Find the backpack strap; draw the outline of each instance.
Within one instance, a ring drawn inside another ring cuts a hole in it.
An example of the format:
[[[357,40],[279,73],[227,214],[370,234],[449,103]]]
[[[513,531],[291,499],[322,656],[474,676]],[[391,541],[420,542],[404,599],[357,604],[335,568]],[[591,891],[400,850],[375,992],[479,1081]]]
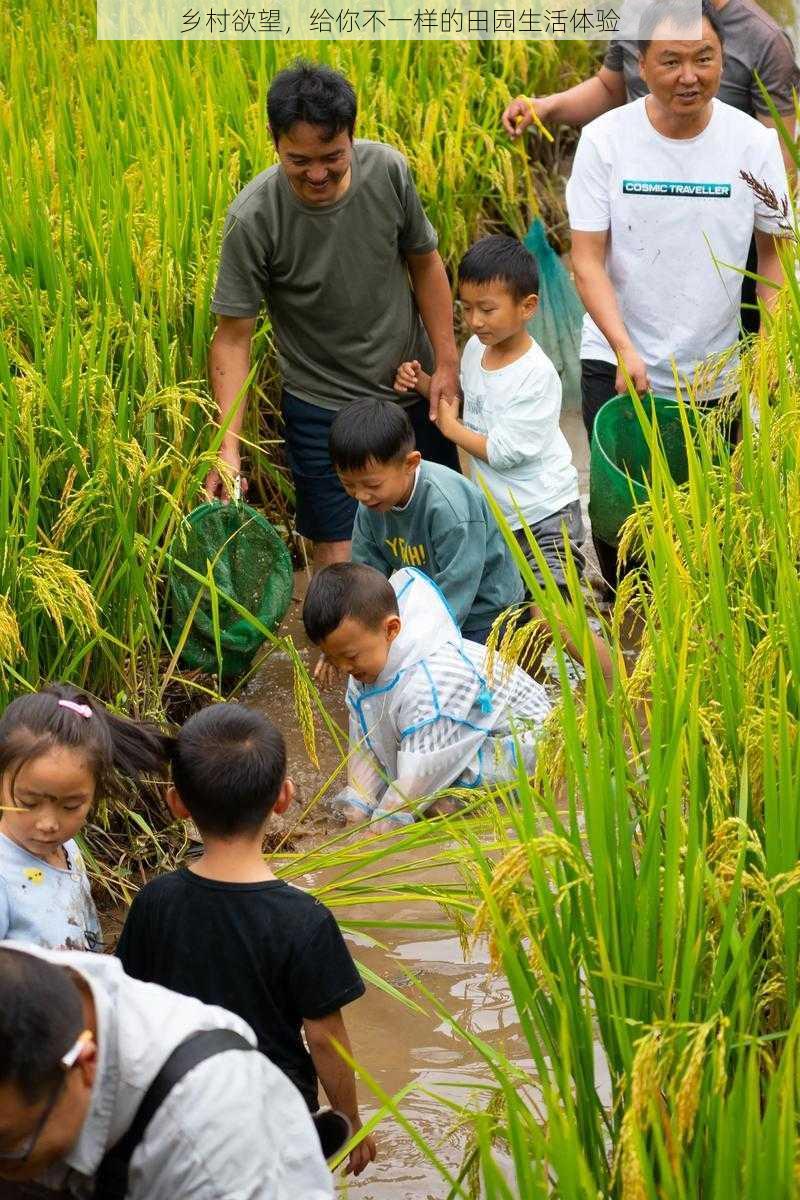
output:
[[[174,1086],[195,1067],[210,1057],[229,1050],[257,1050],[244,1037],[230,1029],[213,1029],[195,1032],[178,1045],[168,1057],[146,1091],[130,1126],[126,1132],[106,1153],[95,1176],[94,1200],[124,1200],[128,1189],[128,1175],[131,1158],[142,1140],[153,1117]]]

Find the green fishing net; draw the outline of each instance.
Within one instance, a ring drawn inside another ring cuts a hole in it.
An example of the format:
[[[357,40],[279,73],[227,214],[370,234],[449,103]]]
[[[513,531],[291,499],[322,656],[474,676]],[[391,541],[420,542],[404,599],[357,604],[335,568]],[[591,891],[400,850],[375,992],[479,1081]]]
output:
[[[534,218],[523,243],[537,260],[539,273],[539,306],[528,326],[531,334],[556,367],[562,382],[562,407],[567,408],[580,408],[580,342],[584,310],[565,265],[548,241],[545,229],[540,218]]]
[[[171,549],[169,638],[173,649],[177,649],[188,623],[190,627],[179,653],[184,665],[227,676],[245,673],[265,638],[263,633],[225,598],[229,597],[274,633],[288,609],[292,596],[293,574],[290,554],[278,533],[260,512],[243,503],[223,503],[216,501],[201,505],[186,517]],[[208,587],[209,566],[218,592]],[[184,566],[203,578],[201,583],[181,567]]]

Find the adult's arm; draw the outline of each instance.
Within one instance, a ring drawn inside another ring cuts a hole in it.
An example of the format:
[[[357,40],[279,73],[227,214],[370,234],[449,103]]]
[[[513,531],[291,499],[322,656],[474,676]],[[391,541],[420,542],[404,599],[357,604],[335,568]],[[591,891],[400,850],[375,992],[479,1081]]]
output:
[[[762,86],[792,136],[795,131],[795,92],[800,89],[800,72],[791,40],[782,30],[776,27],[769,38],[758,41],[759,48],[753,67],[750,84],[750,97],[754,114],[761,123],[770,128],[775,127],[768,103],[762,91]],[[789,178],[793,179],[796,171],[788,149],[781,141],[781,150]]]
[[[217,405],[219,424],[223,423],[230,412],[234,410],[220,449],[220,456],[230,467],[234,474],[240,474],[240,435],[246,408],[246,396],[242,394],[250,369],[250,346],[256,323],[256,317],[219,316],[209,353],[209,374],[212,392]],[[224,498],[226,493],[219,471],[213,468],[206,479],[206,489],[209,495]]]
[[[604,65],[589,79],[559,93],[532,99],[532,106],[543,123],[583,126],[608,111],[626,103],[626,91],[623,71],[610,69]],[[533,121],[527,101],[516,99],[507,106],[503,114],[503,125],[512,138],[519,136]]]
[[[778,253],[777,240],[792,235],[790,215],[785,218],[763,197],[756,194],[754,228],[757,257],[757,273],[762,279],[757,280],[756,289],[758,298],[769,308],[774,304],[784,280],[784,274]],[[782,202],[787,204],[792,191],[782,155],[779,135],[772,134],[766,136],[763,154],[760,162],[754,162],[751,168],[753,175]]]
[[[420,254],[407,253],[405,256],[417,305],[434,351],[435,365],[430,384],[429,404],[430,418],[435,421],[440,396],[458,396],[458,354],[455,341],[452,297],[446,272],[438,250]]]
[[[622,367],[624,363],[637,391],[642,393],[648,390],[649,384],[645,364],[633,344],[621,315],[617,297],[605,266],[608,230],[591,232],[572,230],[572,244],[571,257],[576,288],[587,311],[617,356],[619,364],[615,384],[618,392],[627,392],[627,384]]]
[[[784,280],[784,274],[777,248],[777,239],[770,233],[755,230],[755,237],[757,256],[757,273],[761,278],[757,281],[756,288],[757,297],[769,308],[775,303]]]

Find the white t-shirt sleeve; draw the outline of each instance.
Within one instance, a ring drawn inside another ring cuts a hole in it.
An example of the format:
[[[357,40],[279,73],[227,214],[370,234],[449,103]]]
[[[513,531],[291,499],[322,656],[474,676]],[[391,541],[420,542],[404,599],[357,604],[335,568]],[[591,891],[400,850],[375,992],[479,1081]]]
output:
[[[760,167],[752,172],[759,183],[765,183],[773,190],[780,204],[789,194],[789,188],[777,130],[773,129],[763,129],[764,150]],[[786,220],[756,196],[754,226],[757,231],[771,233],[777,236],[786,236],[791,233],[790,213]]]
[[[557,433],[561,401],[560,382],[556,373],[548,374],[532,371],[521,387],[517,388],[504,410],[494,414],[487,440],[487,461],[494,470],[506,471],[526,461],[539,456]]]
[[[609,183],[611,167],[601,153],[595,137],[591,131],[585,130],[580,137],[571,174],[566,187],[566,199],[571,229],[582,232],[600,232],[608,230],[611,224]]]

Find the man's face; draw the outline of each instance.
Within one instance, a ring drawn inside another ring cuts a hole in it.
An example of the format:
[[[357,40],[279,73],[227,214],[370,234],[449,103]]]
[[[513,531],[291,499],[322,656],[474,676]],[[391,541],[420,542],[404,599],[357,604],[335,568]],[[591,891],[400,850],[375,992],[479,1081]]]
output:
[[[344,490],[359,503],[374,511],[386,512],[395,507],[404,505],[408,501],[413,487],[416,469],[421,461],[419,451],[412,451],[403,458],[385,463],[370,460],[359,470],[336,471]]]
[[[395,615],[385,616],[377,626],[369,628],[353,617],[347,617],[319,644],[326,657],[338,670],[350,675],[361,684],[373,684],[385,667],[390,647],[401,628],[400,618]]]
[[[693,116],[703,110],[718,92],[723,68],[722,47],[716,34],[707,20],[703,20],[701,40],[681,40],[681,30],[671,26],[668,19],[654,30],[654,38],[640,59],[640,72],[652,95],[662,108],[676,116]]]
[[[348,189],[353,147],[348,131],[341,131],[328,140],[322,127],[300,121],[293,124],[288,132],[280,134],[275,142],[281,165],[294,191],[305,203],[322,205],[334,202]]]
[[[89,1109],[96,1066],[96,1047],[89,1045],[80,1060],[60,1077],[37,1101],[30,1103],[13,1083],[0,1084],[0,1179],[20,1182],[32,1179],[54,1164],[63,1160],[77,1141]]]

